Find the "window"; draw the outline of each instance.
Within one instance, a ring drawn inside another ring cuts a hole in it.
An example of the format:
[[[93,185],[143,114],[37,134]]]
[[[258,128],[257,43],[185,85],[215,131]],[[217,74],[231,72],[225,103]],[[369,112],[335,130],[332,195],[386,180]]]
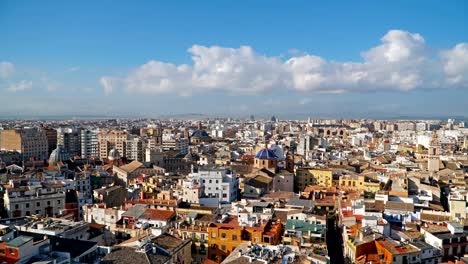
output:
[[[38,203],[37,201],[36,206],[39,207],[41,206],[39,201]]]
[[[211,237],[214,238],[216,238],[216,233],[214,232],[213,231]]]
[[[40,214],[40,210],[36,210],[36,214]]]
[[[221,238],[225,239],[226,238],[226,234],[225,233],[221,233]]]
[[[237,240],[237,235],[232,235],[232,240],[235,241]]]
[[[30,203],[26,203],[26,208],[29,208],[30,205],[28,204]]]
[[[57,204],[60,204],[62,202],[59,200],[57,200]]]
[[[17,203],[15,206],[15,209],[19,209],[19,205]]]
[[[9,248],[9,253],[11,254],[15,254],[15,252],[14,248]]]
[[[50,206],[51,202],[49,201],[47,201],[47,205]]]

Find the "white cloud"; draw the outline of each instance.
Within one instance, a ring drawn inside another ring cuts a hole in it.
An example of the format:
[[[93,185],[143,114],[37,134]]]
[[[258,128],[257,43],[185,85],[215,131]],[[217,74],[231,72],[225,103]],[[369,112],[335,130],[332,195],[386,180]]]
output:
[[[285,60],[280,57],[274,57],[258,54],[251,47],[227,48],[216,46],[209,47],[194,45],[188,51],[192,57],[192,64],[176,64],[152,60],[133,70],[125,77],[102,77],[100,81],[106,95],[121,87],[127,91],[152,94],[173,93],[186,96],[192,94],[213,91],[222,91],[234,94],[253,94],[282,89],[304,92],[324,92],[328,93],[359,92],[382,90],[397,90],[406,91],[418,89],[452,88],[468,88],[468,43],[461,43],[450,49],[437,54],[432,52],[421,35],[399,30],[391,30],[381,38],[382,44],[362,52],[362,62],[347,62],[329,61],[317,55],[294,52],[290,58]]]
[[[468,43],[463,43],[456,45],[453,49],[444,51],[442,53],[444,70],[448,78],[449,83],[455,85],[468,86]]]
[[[80,70],[80,67],[76,66],[72,67],[71,67],[66,70],[70,72],[75,72]]]
[[[0,78],[7,78],[11,76],[14,72],[15,69],[13,64],[9,62],[3,61],[4,62],[0,62]]]
[[[106,95],[112,93],[117,84],[117,80],[111,77],[110,77],[105,76],[100,78],[100,84],[102,85],[104,92]]]
[[[8,88],[9,91],[14,92],[27,90],[31,89],[33,84],[32,81],[20,80],[22,81],[20,81],[16,83],[11,84]]]

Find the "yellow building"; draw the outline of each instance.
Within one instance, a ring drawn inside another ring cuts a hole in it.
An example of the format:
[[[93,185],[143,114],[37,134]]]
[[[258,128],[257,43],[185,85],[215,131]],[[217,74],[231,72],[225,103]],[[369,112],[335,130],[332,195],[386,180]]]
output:
[[[332,169],[322,169],[310,168],[306,167],[304,168],[299,168],[296,170],[295,181],[294,179],[295,185],[295,191],[302,191],[306,187],[310,185],[317,185],[327,187],[332,187],[333,180],[332,175]]]
[[[339,182],[339,186],[342,187],[358,190],[363,191],[372,192],[376,192],[380,190],[380,182],[374,179],[368,178],[362,175],[342,175],[344,176],[340,176]]]
[[[241,226],[238,222],[236,216],[228,216],[223,223],[211,223],[208,227],[208,258],[215,261],[220,262],[225,258],[240,244],[249,242],[259,244],[277,245],[279,243],[284,230],[283,224],[278,220],[275,221],[271,220],[265,221],[256,226]]]
[[[117,149],[121,157],[126,157],[126,142],[128,138],[128,131],[110,130],[102,130],[98,133],[99,151],[99,158],[103,159],[108,157],[109,151],[114,148]]]
[[[0,134],[0,150],[15,151],[21,153],[25,161],[33,158],[39,160],[48,159],[48,143],[46,134],[44,130],[40,128],[24,128],[22,129],[11,129],[3,130]]]

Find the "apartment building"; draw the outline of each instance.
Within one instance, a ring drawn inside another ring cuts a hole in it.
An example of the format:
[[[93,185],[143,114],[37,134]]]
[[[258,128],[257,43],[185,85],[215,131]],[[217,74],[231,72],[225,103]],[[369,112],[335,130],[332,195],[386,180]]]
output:
[[[54,216],[59,214],[65,207],[65,187],[62,183],[53,181],[47,182],[31,181],[25,182],[17,182],[11,181],[9,185],[5,188],[4,199],[4,205],[9,217],[18,217],[34,215],[47,216]]]
[[[72,157],[77,156],[81,156],[81,142],[80,144],[81,138],[80,131],[77,130],[72,128],[61,128],[57,130],[57,145],[59,145],[63,147]]]
[[[107,158],[109,153],[111,149],[116,148],[122,157],[126,157],[126,144],[128,137],[128,132],[126,131],[114,130],[110,130],[100,130],[98,134],[99,150],[99,159],[103,159]]]
[[[80,133],[81,149],[81,157],[84,158],[89,158],[98,157],[99,155],[99,150],[98,131],[96,130],[86,129],[82,129]]]
[[[22,154],[24,160],[28,160],[32,158],[39,160],[43,160],[48,158],[48,142],[47,137],[45,131],[41,128],[24,128],[22,129],[11,129],[3,130],[1,134],[1,144],[0,149],[10,151],[16,151]]]
[[[310,185],[317,185],[327,187],[331,187],[333,182],[332,174],[332,170],[328,169],[319,169],[313,168],[306,167],[302,168],[297,168],[294,182],[295,186],[295,190],[302,190],[306,187]]]
[[[203,188],[203,196],[210,198],[217,198],[220,202],[224,202],[229,203],[233,201],[237,200],[239,189],[239,179],[234,172],[228,169],[222,168],[217,168],[213,169],[202,169],[197,172],[190,173],[187,179],[184,184],[184,188],[187,192],[193,189]]]

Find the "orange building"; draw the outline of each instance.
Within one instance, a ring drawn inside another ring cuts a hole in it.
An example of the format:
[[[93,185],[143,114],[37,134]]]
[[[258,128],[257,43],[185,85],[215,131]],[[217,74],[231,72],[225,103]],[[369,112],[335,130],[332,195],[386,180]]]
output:
[[[237,216],[228,216],[220,223],[211,223],[208,228],[208,258],[220,262],[226,257],[239,245],[243,243],[248,243],[276,245],[278,244],[284,231],[284,224],[279,220],[265,220],[254,226],[240,226],[238,220]]]
[[[379,257],[383,263],[408,263],[418,258],[419,250],[409,244],[401,245],[396,245],[387,240],[382,239],[380,240],[376,240],[375,243]]]

